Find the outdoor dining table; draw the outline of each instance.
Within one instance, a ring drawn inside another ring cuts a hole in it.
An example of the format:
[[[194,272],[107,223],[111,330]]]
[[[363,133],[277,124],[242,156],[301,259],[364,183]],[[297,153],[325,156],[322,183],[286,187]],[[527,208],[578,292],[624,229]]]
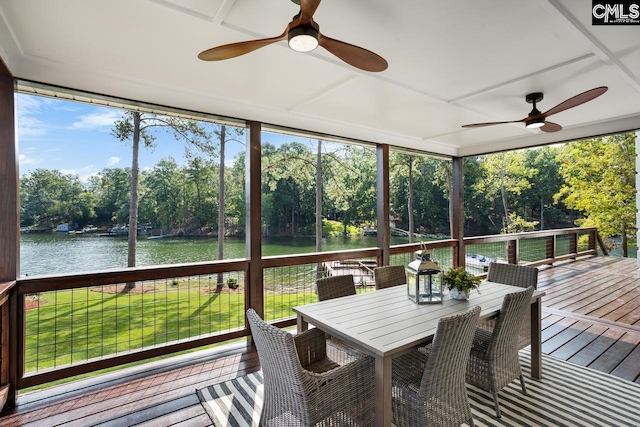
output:
[[[298,333],[306,330],[310,324],[374,357],[375,361],[375,390],[376,426],[387,427],[392,425],[391,383],[393,358],[429,341],[435,333],[439,319],[464,312],[478,305],[481,307],[481,319],[492,317],[499,312],[505,295],[522,288],[491,282],[484,281],[479,289],[481,293],[473,292],[468,300],[464,301],[453,300],[446,294],[441,304],[418,305],[408,298],[406,286],[398,286],[319,302],[292,308],[297,315],[297,325]],[[542,378],[541,356],[541,299],[545,292],[535,291],[531,301],[531,375],[536,378]]]

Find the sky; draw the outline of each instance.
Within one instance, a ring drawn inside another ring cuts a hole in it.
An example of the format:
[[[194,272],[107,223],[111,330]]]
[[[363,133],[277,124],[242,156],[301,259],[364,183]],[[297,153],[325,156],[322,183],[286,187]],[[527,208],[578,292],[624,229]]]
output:
[[[18,130],[19,175],[22,176],[38,168],[55,169],[65,174],[78,175],[83,182],[105,168],[119,167],[123,168],[131,166],[131,142],[120,141],[110,134],[115,122],[123,114],[123,110],[83,103],[25,94],[16,94]],[[174,140],[172,135],[161,130],[154,133],[156,137],[156,147],[152,149],[141,148],[139,154],[139,165],[141,170],[152,168],[159,160],[172,156],[179,165],[183,164],[184,142]],[[225,157],[225,164],[231,165],[236,155],[246,148],[240,142],[231,141],[226,144]],[[294,137],[270,134],[264,139],[276,146]]]

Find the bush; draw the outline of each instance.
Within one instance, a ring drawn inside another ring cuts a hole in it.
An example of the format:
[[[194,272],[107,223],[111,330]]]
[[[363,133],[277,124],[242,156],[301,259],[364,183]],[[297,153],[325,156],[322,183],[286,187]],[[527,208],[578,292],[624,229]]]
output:
[[[338,236],[343,234],[344,227],[342,223],[338,221],[328,220],[322,219],[322,230],[323,236],[327,236],[331,237]]]
[[[231,289],[237,289],[238,287],[238,283],[236,278],[228,278],[226,282],[228,287]]]

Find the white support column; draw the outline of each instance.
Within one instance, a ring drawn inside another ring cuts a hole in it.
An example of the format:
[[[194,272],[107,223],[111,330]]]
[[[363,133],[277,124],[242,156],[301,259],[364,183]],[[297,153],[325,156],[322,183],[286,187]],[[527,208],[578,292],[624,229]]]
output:
[[[637,238],[637,244],[640,244],[640,173],[639,175],[640,167],[640,131],[636,131],[636,182],[636,216]],[[637,259],[637,264],[640,271],[640,255]]]

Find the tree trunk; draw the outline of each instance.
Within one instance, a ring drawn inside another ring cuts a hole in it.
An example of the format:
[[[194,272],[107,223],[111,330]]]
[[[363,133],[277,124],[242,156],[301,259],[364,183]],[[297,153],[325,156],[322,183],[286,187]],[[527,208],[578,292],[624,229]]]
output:
[[[316,169],[316,222],[315,226],[316,242],[316,252],[322,252],[322,240],[323,236],[322,231],[322,165],[321,161],[322,151],[322,144],[320,140],[318,140],[317,148]],[[323,265],[320,261],[317,265],[317,272],[316,277],[319,278],[323,277]]]
[[[410,156],[408,166],[408,204],[408,213],[409,243],[414,243],[414,224],[413,201],[413,178],[412,174],[413,158],[414,157]]]
[[[139,153],[140,131],[141,113],[135,111],[133,115],[134,121],[134,126],[132,150],[131,185],[129,222],[128,231],[128,267],[136,267],[136,262],[137,226],[138,224],[138,192],[139,164],[138,159]],[[135,287],[135,282],[129,282],[125,287],[126,293]]]
[[[507,226],[511,224],[511,219],[509,216],[507,194],[504,182],[505,168],[504,164],[505,160],[504,158],[504,154],[502,154],[502,168],[500,174],[500,189],[503,207],[504,211],[504,215],[503,228],[506,223]]]
[[[446,169],[445,178],[449,196],[449,226],[450,234],[453,238],[454,209],[453,200],[454,195],[453,184],[453,162],[447,162]]]
[[[541,196],[540,207],[540,230],[544,230],[544,203],[543,196]]]
[[[292,189],[291,200],[291,235],[295,237],[295,195],[293,190]]]
[[[224,246],[225,224],[225,196],[224,192],[225,188],[224,174],[225,170],[225,154],[226,132],[226,126],[222,124],[220,131],[220,147],[219,182],[218,213],[218,260],[224,260]],[[224,284],[223,273],[219,273],[217,279],[217,290],[220,291]]]

